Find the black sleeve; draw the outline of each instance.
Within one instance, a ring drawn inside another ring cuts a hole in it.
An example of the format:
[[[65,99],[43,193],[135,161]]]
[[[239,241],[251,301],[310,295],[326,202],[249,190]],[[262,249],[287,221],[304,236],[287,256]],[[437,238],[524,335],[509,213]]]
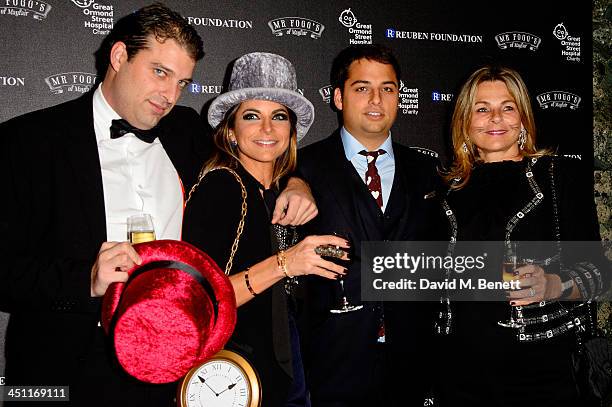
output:
[[[0,254],[3,263],[0,267],[0,310],[7,312],[41,309],[62,312],[98,312],[99,299],[90,297],[90,278],[91,268],[95,261],[95,254],[86,259],[64,257],[54,252],[54,224],[63,220],[53,218],[53,206],[48,199],[53,189],[52,167],[50,153],[44,144],[33,142],[30,137],[28,124],[41,118],[29,115],[26,119],[14,120],[0,124],[0,184],[3,188],[0,203]]]
[[[552,161],[557,168],[554,172],[556,190],[558,194],[560,232],[562,243],[562,264],[560,272],[562,280],[573,279],[584,299],[592,299],[606,291],[610,281],[609,263],[603,254],[597,214],[594,200],[593,179],[593,171],[581,162],[576,160],[561,159]]]
[[[185,207],[182,238],[200,249],[210,256],[219,266],[224,271],[230,255],[232,245],[236,237],[238,224],[241,218],[242,198],[241,187],[232,174],[225,170],[221,169],[208,173],[192,193],[190,198]]]

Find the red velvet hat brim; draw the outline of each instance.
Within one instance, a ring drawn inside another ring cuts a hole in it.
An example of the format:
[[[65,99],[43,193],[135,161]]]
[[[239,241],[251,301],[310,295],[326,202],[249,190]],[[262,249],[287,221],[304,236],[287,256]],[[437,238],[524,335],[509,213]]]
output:
[[[129,374],[142,381],[153,383],[166,383],[178,380],[194,365],[209,358],[221,350],[233,332],[236,320],[236,310],[235,295],[229,280],[211,258],[201,251],[185,242],[162,240],[133,245],[142,259],[142,264],[127,272],[132,278],[126,283],[115,283],[110,285],[104,298],[102,312],[102,325],[108,334],[112,327],[116,355],[120,363]],[[182,267],[192,272],[197,271],[203,278],[196,278],[178,267]],[[170,262],[177,262],[176,267],[167,267]],[[153,269],[141,272],[148,267]],[[215,319],[215,305],[217,310]]]

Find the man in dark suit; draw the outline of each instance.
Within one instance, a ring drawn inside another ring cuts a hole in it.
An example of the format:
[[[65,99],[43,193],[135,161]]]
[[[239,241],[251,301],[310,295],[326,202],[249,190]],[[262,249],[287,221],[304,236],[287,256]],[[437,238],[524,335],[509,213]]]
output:
[[[390,131],[397,115],[400,72],[399,64],[389,49],[378,44],[346,47],[334,60],[331,74],[335,107],[341,112],[343,126],[329,137],[299,150],[299,171],[311,187],[320,213],[308,226],[308,232],[313,234],[338,233],[349,238],[353,246],[344,288],[348,302],[359,309],[339,313],[341,292],[338,283],[315,278],[307,280],[305,291],[305,311],[303,320],[305,369],[313,407],[343,407],[385,405],[422,406],[427,384],[421,369],[427,366],[426,354],[431,343],[429,333],[433,333],[433,319],[425,314],[427,306],[415,304],[395,305],[360,301],[361,245],[362,241],[430,240],[430,220],[436,210],[435,205],[423,197],[434,189],[435,163],[424,155],[392,141]]]
[[[126,281],[128,270],[141,260],[126,239],[126,216],[140,212],[152,213],[157,239],[181,239],[184,194],[194,183],[208,149],[199,115],[192,109],[175,105],[183,89],[190,83],[196,62],[203,56],[202,41],[195,29],[179,14],[160,4],[145,7],[119,20],[99,51],[107,71],[102,84],[93,91],[76,100],[21,116],[0,125],[0,182],[4,191],[0,204],[0,250],[5,262],[0,271],[0,310],[11,313],[6,342],[6,385],[69,385],[71,404],[82,406],[105,405],[168,406],[176,390],[176,385],[150,385],[136,381],[121,370],[99,324],[101,299],[110,283]],[[290,205],[280,223],[302,222],[317,213],[303,191],[294,189],[277,208],[277,221],[288,201]]]

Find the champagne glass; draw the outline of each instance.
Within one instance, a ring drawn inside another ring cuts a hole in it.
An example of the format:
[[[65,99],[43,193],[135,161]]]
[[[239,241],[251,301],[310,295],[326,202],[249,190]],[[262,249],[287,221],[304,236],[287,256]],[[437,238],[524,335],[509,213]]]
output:
[[[502,279],[507,282],[511,281],[518,280],[519,275],[516,269],[524,265],[519,259],[518,254],[518,242],[505,242],[502,266]],[[517,329],[522,327],[525,325],[521,321],[520,306],[514,306],[510,305],[510,319],[506,321],[498,321],[498,325],[508,328],[513,328]]]
[[[340,302],[337,308],[330,309],[330,312],[334,314],[346,313],[362,309],[364,305],[354,305],[350,303],[347,297],[344,285],[344,276],[339,275],[340,294]],[[353,245],[349,238],[349,234],[343,231],[341,232],[334,232],[333,234],[346,240],[349,244],[352,249]],[[328,245],[326,246],[331,246],[331,248],[338,249],[338,246]],[[349,258],[353,258],[352,257],[349,251]],[[341,261],[335,257],[334,260]]]
[[[127,219],[127,239],[133,244],[147,242],[156,240],[155,232],[151,215],[147,213],[141,213],[141,214],[129,216]]]

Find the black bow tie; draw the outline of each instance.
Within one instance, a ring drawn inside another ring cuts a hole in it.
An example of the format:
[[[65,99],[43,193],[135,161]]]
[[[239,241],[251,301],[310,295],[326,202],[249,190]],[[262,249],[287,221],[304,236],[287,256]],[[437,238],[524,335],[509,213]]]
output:
[[[149,130],[143,130],[136,128],[129,124],[126,120],[122,119],[112,120],[112,124],[110,128],[111,139],[119,138],[128,133],[132,133],[139,139],[147,143],[151,143],[158,137],[158,133],[155,127]]]

